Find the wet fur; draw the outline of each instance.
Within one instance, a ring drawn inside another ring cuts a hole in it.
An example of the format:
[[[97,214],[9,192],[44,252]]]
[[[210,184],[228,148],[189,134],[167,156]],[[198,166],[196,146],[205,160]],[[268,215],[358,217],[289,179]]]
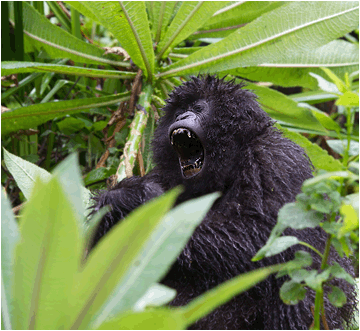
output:
[[[274,128],[271,120],[259,106],[254,94],[238,85],[210,76],[195,78],[175,89],[169,98],[153,140],[154,170],[144,177],[132,177],[121,182],[113,189],[99,195],[96,199],[95,210],[109,203],[113,209],[102,221],[97,231],[94,244],[120,219],[126,216],[131,210],[177,185],[182,185],[186,188],[177,203],[215,191],[222,191],[222,197],[216,201],[166,276],[161,282],[166,285],[177,290],[177,296],[170,305],[182,306],[204,292],[237,275],[265,266],[292,260],[297,249],[307,250],[302,246],[295,246],[278,255],[254,263],[250,260],[265,243],[276,221],[278,211],[284,204],[295,200],[304,180],[312,176],[312,167],[302,148],[282,136],[281,132]],[[272,276],[247,292],[238,296],[191,326],[194,329],[308,329],[313,321],[311,308],[314,304],[314,293],[310,291],[305,300],[294,306],[284,305],[279,296],[279,290],[286,278],[277,279]],[[176,153],[169,143],[168,129],[175,119],[175,113],[191,110],[196,100],[206,100],[212,112],[203,118],[202,124],[206,134],[206,167],[198,176],[186,180],[182,178]],[[338,310],[325,300],[327,322],[331,329],[344,328],[351,319],[355,305],[354,288],[344,281],[336,280],[332,282],[342,288],[348,298],[347,304]],[[323,251],[327,235],[319,228],[299,231],[287,230],[287,235],[294,235]],[[340,258],[333,250],[330,258],[339,262],[349,273],[354,274],[349,260]],[[313,268],[319,268],[321,260],[311,252],[314,260]]]

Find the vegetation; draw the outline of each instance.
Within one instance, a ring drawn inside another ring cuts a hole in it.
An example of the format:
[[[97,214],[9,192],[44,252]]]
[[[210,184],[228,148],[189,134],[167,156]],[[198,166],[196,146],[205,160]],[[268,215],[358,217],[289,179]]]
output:
[[[358,187],[359,165],[358,110],[359,100],[358,73],[358,2],[97,2],[36,2],[2,2],[2,115],[1,128],[3,152],[2,173],[2,282],[2,327],[22,329],[183,329],[210,311],[275,272],[291,276],[279,293],[287,304],[295,304],[303,298],[308,287],[316,291],[313,329],[319,329],[321,316],[325,326],[322,302],[326,281],[334,277],[344,278],[351,283],[355,280],[338,266],[327,264],[329,246],[333,245],[341,256],[351,257],[358,264]],[[170,210],[179,190],[174,190],[137,210],[118,226],[88,256],[87,243],[104,210],[88,221],[85,213],[91,196],[90,190],[104,187],[106,178],[112,175],[118,181],[133,174],[141,175],[153,169],[149,143],[166,98],[173,88],[189,77],[201,73],[216,74],[227,79],[246,79],[249,88],[258,95],[261,106],[277,123],[286,136],[303,147],[314,165],[314,178],[307,180],[296,202],[284,206],[267,244],[253,259],[260,259],[299,243],[295,237],[280,236],[285,229],[321,226],[328,234],[326,249],[322,252],[323,262],[320,272],[306,269],[311,263],[308,255],[300,251],[295,261],[241,275],[198,298],[185,307],[172,309],[162,306],[173,299],[174,291],[157,283],[166,272],[215,198],[216,194],[194,200]],[[347,298],[335,286],[328,297],[334,306],[341,306]]]

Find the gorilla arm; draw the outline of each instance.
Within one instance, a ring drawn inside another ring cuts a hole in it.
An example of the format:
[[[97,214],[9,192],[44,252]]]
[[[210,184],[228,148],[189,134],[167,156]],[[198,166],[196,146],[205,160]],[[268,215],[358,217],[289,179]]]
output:
[[[95,233],[91,246],[92,249],[102,237],[119,221],[128,215],[131,211],[150,200],[161,195],[164,191],[156,179],[157,177],[153,171],[145,176],[141,177],[134,176],[123,180],[110,190],[101,192],[100,194],[94,197],[95,204],[92,207],[91,215],[93,214],[103,207],[108,205],[111,207],[111,211],[104,216],[99,225]]]

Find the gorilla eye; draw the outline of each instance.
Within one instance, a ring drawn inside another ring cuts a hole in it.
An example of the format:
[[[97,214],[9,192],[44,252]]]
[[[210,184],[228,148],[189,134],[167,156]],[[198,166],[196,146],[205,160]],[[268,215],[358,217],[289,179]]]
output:
[[[201,105],[198,104],[194,105],[193,110],[193,111],[198,113],[202,112],[203,109],[202,109]]]

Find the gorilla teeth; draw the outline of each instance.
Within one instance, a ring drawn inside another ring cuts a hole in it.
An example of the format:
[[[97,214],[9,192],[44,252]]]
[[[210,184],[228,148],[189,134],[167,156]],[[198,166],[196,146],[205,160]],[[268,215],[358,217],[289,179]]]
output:
[[[184,128],[176,128],[171,134],[170,138],[170,142],[173,147],[177,153],[179,158],[179,161],[183,176],[187,179],[193,177],[201,171],[203,165],[204,159],[204,149],[199,139],[194,132],[188,129]]]

